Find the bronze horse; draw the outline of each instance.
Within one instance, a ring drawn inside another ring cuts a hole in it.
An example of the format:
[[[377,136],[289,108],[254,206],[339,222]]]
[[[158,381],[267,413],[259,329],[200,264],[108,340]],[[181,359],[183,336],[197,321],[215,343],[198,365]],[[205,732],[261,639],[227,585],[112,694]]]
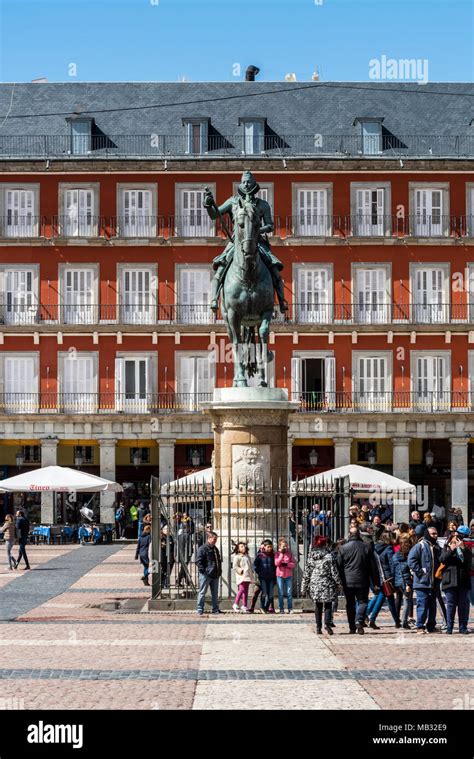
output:
[[[223,287],[222,310],[229,337],[233,345],[234,359],[234,387],[248,387],[247,376],[252,377],[258,373],[260,387],[267,387],[267,363],[273,360],[273,353],[268,350],[269,329],[274,308],[274,288],[271,273],[263,261],[258,249],[261,221],[254,205],[249,199],[239,198],[234,213],[234,255],[226,274]],[[256,342],[255,328],[258,328],[259,343]]]

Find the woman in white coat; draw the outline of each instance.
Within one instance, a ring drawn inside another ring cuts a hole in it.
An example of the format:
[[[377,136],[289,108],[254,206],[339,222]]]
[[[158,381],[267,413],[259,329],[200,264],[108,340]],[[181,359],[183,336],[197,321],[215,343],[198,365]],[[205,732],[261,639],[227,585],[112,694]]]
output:
[[[252,567],[252,563],[248,553],[248,545],[244,542],[239,542],[236,546],[234,550],[233,568],[236,575],[238,590],[233,606],[233,610],[237,612],[241,610],[244,614],[248,612],[248,594],[250,584],[255,583],[255,579]],[[242,600],[242,606],[240,610],[239,604]]]

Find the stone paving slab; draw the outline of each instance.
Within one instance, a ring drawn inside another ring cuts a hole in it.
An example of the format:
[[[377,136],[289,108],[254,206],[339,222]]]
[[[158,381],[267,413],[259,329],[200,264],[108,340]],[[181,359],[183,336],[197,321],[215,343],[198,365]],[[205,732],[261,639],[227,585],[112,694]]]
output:
[[[451,679],[448,672],[447,677],[438,683],[432,680],[400,681],[395,680],[390,684],[391,688],[387,689],[386,683],[374,681],[364,682],[364,687],[369,695],[379,704],[381,709],[414,710],[440,710],[463,709],[472,710],[474,703],[474,682],[471,677],[461,681],[457,679]],[[467,717],[470,723],[472,718]]]
[[[198,617],[194,611],[144,612],[151,591],[140,583],[141,568],[134,559],[135,545],[113,544],[114,552],[101,555],[96,547],[30,547],[30,558],[45,569],[18,574],[2,587],[4,575],[0,573],[0,602],[7,591],[25,584],[22,578],[42,575],[52,595],[34,594],[34,602],[14,622],[0,623],[0,652],[4,653],[0,675],[1,696],[25,699],[25,708],[60,708],[219,709],[223,708],[274,709],[450,709],[456,697],[474,702],[474,668],[471,664],[473,639],[469,636],[419,636],[413,631],[396,631],[387,612],[379,614],[380,631],[368,630],[363,637],[349,635],[344,612],[336,614],[335,635],[315,636],[313,614],[275,615],[239,615],[231,613]],[[111,612],[97,607],[107,602],[112,609],[117,600],[133,599],[132,611]],[[51,561],[62,564],[65,573],[48,572]]]
[[[13,619],[29,611],[37,606],[58,595],[69,587],[77,579],[95,565],[120,549],[114,546],[94,546],[93,550],[84,548],[66,550],[63,555],[51,559],[45,562],[40,566],[28,572],[22,572],[22,576],[6,586],[0,589],[0,620]],[[31,557],[33,561],[33,551]]]
[[[115,710],[131,709],[150,710],[191,709],[193,704],[196,682],[181,680],[175,681],[171,679],[165,684],[159,681],[147,681],[127,679],[125,688],[123,681],[99,682],[101,681],[43,680],[20,679],[1,682],[2,699],[16,699],[25,709],[44,710],[75,709],[82,710],[98,709]]]
[[[244,623],[240,625],[237,621],[231,626],[221,627],[217,625],[207,627],[200,665],[202,669],[219,669],[228,670],[235,669],[250,670],[267,669],[271,670],[300,669],[342,669],[343,666],[326,646],[316,638],[309,626],[300,628],[298,638],[293,638],[290,645],[287,636],[281,627],[269,624],[256,630]]]
[[[309,710],[348,709],[376,710],[380,708],[374,699],[357,682],[330,682],[322,680],[314,680],[310,682],[281,682],[277,684],[263,680],[258,680],[250,682],[198,682],[192,710],[230,710],[235,709],[258,710]]]

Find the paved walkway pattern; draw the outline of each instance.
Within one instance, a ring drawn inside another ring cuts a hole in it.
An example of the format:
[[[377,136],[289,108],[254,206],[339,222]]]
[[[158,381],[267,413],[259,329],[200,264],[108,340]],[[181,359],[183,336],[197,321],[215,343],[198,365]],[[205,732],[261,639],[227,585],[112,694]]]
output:
[[[445,709],[474,707],[474,660],[472,653],[474,639],[470,636],[420,636],[412,631],[396,631],[386,613],[380,616],[381,631],[367,631],[364,637],[349,635],[344,613],[337,614],[334,636],[315,636],[312,614],[259,616],[227,614],[199,618],[192,613],[120,613],[101,610],[101,604],[129,597],[146,601],[150,593],[140,582],[140,567],[134,559],[135,546],[108,546],[32,546],[28,548],[32,572],[0,570],[0,602],[1,700],[6,708],[45,709],[136,708],[150,710],[173,709]]]

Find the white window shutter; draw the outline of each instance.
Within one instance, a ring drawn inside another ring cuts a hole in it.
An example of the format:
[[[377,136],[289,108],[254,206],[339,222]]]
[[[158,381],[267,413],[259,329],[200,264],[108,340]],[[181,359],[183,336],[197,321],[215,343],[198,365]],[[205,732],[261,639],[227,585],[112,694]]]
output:
[[[326,357],[324,361],[325,381],[325,399],[326,405],[329,410],[334,410],[336,406],[336,361],[335,357]]]
[[[115,360],[115,407],[117,411],[123,411],[125,387],[125,363],[124,358],[118,356]]]
[[[291,362],[291,370],[292,392],[292,401],[298,401],[301,399],[301,395],[303,391],[302,384],[302,361],[301,357],[292,357]]]

